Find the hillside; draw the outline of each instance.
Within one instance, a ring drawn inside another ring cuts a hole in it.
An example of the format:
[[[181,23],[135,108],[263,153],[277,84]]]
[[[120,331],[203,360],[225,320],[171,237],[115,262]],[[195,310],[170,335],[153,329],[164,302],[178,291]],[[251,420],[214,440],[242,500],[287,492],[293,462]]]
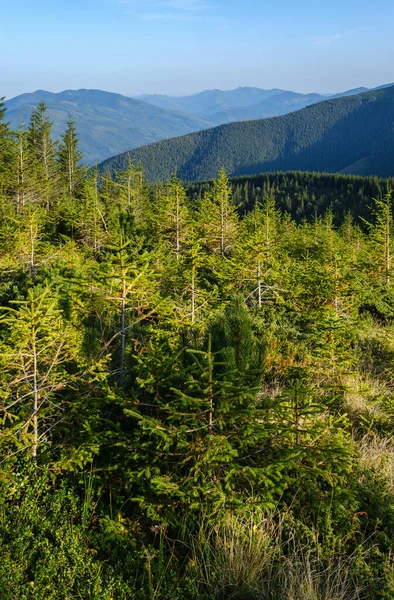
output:
[[[176,97],[161,95],[144,95],[137,98],[158,107],[179,111],[200,117],[209,121],[214,125],[219,125],[236,121],[241,121],[274,117],[297,111],[316,103],[329,99],[344,97],[372,91],[364,87],[349,90],[329,96],[316,93],[298,93],[293,91],[274,88],[269,90],[249,87],[240,87],[233,90],[209,90],[188,96]]]
[[[159,185],[145,185],[143,173],[129,165],[127,172],[99,181],[96,172],[78,167],[78,146],[70,131],[56,155],[50,142],[51,126],[43,109],[23,145],[8,127],[0,99],[0,409],[2,413],[0,488],[0,599],[189,600],[392,600],[394,596],[392,549],[394,545],[394,397],[393,374],[394,340],[394,227],[392,179],[320,173],[287,172],[229,179],[222,170],[214,181],[183,184],[177,177]]]
[[[221,166],[225,167],[230,175],[240,175],[271,171],[297,170],[311,171],[342,172],[367,175],[388,176],[394,174],[394,86],[362,94],[325,101],[297,112],[274,118],[263,120],[233,123],[158,143],[116,156],[102,163],[101,168],[111,170],[125,167],[129,157],[135,162],[144,166],[148,179],[152,181],[165,180],[176,170],[181,179],[190,181],[214,178]]]
[[[282,115],[293,112],[322,101],[327,98],[319,94],[300,94],[289,91],[284,91],[267,98],[256,104],[227,110],[210,115],[210,119],[216,123],[221,124],[228,122],[268,118]]]
[[[177,97],[162,95],[143,95],[137,98],[148,103],[159,107],[207,117],[224,111],[246,107],[259,103],[278,94],[283,93],[283,90],[277,89],[268,90],[251,87],[240,87],[233,90],[208,90],[187,96]]]
[[[57,94],[40,90],[30,94],[24,94],[6,102],[7,117],[12,127],[17,128],[21,120],[27,125],[32,111],[39,101],[43,100],[48,106],[48,114],[53,123],[53,132],[56,140],[63,133],[67,119],[71,113],[77,127],[85,162],[94,164],[120,152],[159,140],[181,135],[209,127],[210,123],[197,117],[182,114],[147,104],[138,100],[115,94],[98,90],[69,90]]]
[[[368,177],[356,175],[347,175],[334,173],[296,172],[287,171],[229,178],[232,199],[241,215],[252,210],[257,202],[271,193],[274,194],[276,206],[281,213],[287,213],[291,218],[299,223],[306,221],[311,222],[330,211],[336,225],[341,225],[350,213],[355,223],[365,229],[365,221],[371,219],[371,204],[373,198],[382,199],[385,195],[388,189],[394,189],[394,178],[388,178]],[[215,185],[213,181],[189,182],[186,187],[188,197],[193,204],[197,205],[205,195]]]
[[[208,120],[214,125],[219,125],[236,121],[266,118],[277,116],[302,109],[306,106],[325,100],[327,97],[320,94],[303,94],[275,88],[268,90],[258,88],[240,87],[233,90],[208,90],[200,93],[182,97],[174,97],[162,95],[142,95],[139,99],[152,105],[167,109],[179,111]]]

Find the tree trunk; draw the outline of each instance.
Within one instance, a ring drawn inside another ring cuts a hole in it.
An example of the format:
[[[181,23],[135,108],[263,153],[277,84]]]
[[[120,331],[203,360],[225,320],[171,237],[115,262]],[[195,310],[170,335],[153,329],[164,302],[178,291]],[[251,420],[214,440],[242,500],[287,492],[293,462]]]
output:
[[[262,306],[262,294],[261,275],[261,262],[259,259],[258,264],[257,274],[258,278],[258,307],[261,308]]]
[[[195,321],[195,267],[193,264],[192,269],[191,292],[191,321],[193,325]]]
[[[120,361],[120,385],[123,390],[125,386],[125,360],[126,338],[126,300],[127,292],[125,270],[124,259],[122,254],[121,263],[122,291],[121,306],[121,338]]]
[[[390,215],[390,209],[387,205],[386,223],[385,242],[385,256],[386,278],[386,285],[389,286],[390,282],[391,261],[390,250],[390,220],[391,222]]]
[[[209,334],[208,341],[208,351],[207,355],[208,361],[208,369],[209,391],[209,405],[208,428],[211,432],[213,428],[213,412],[214,406],[213,401],[214,403],[213,384],[213,366],[212,343],[212,338]]]
[[[33,427],[33,437],[32,456],[35,463],[37,462],[38,438],[38,407],[39,399],[37,370],[37,354],[36,349],[35,330],[33,325],[32,338],[33,367],[33,417],[32,421]]]

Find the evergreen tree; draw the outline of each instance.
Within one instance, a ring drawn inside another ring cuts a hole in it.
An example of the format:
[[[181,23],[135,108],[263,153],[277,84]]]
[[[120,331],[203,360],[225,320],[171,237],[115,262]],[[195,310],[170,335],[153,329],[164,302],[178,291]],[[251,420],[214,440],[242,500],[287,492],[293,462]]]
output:
[[[142,169],[133,165],[129,158],[127,169],[124,171],[117,172],[115,182],[116,186],[120,190],[119,197],[119,201],[122,206],[131,212],[138,227],[146,227],[150,217],[149,193]]]
[[[283,256],[280,257],[280,217],[275,205],[274,197],[270,196],[265,198],[263,204],[256,202],[253,211],[244,218],[241,229],[242,233],[236,247],[235,258],[238,262],[241,270],[239,278],[242,282],[249,301],[253,300],[261,310],[263,302],[271,301],[279,295],[278,278],[279,265],[283,271]]]
[[[8,123],[5,121],[6,111],[4,103],[4,98],[0,98],[0,195],[3,196],[10,192],[13,188],[15,184],[15,164],[16,150],[11,130]]]
[[[204,323],[215,302],[215,290],[209,282],[210,272],[205,263],[205,257],[202,240],[198,229],[191,224],[186,238],[180,268],[178,274],[182,287],[179,294],[180,298],[176,305],[181,306],[185,300],[186,302],[185,310],[188,317],[185,322],[190,322],[191,326],[196,326],[197,321]]]
[[[52,131],[52,124],[46,113],[47,108],[44,102],[40,102],[37,107],[32,113],[27,134],[27,141],[29,153],[32,158],[32,165],[40,197],[40,201],[44,203],[48,212],[53,199],[57,186],[56,149],[51,137]]]
[[[138,488],[137,500],[147,513],[158,518],[175,518],[180,508],[196,511],[202,503],[210,513],[220,510],[226,503],[237,504],[237,489],[253,489],[259,498],[269,502],[274,488],[285,485],[286,476],[280,477],[285,465],[279,459],[273,465],[264,449],[268,447],[272,429],[263,420],[264,410],[257,405],[259,371],[240,372],[234,364],[223,364],[223,347],[214,351],[209,333],[202,349],[187,348],[182,350],[171,350],[167,341],[153,341],[139,357],[140,373],[138,377],[140,404],[124,412],[135,421],[129,476],[129,484]],[[235,343],[234,357],[239,350],[237,336],[226,339],[228,344]],[[247,315],[241,313],[239,323],[248,330]],[[224,339],[216,328],[215,339]],[[245,366],[243,358],[238,356],[241,369]],[[245,462],[246,457],[254,456],[254,460]],[[236,304],[233,310],[238,311],[241,307]],[[225,355],[231,351],[227,347]]]
[[[226,172],[223,168],[219,174],[218,178],[214,183],[212,192],[206,194],[199,208],[199,219],[202,227],[205,232],[207,244],[212,250],[222,256],[227,256],[235,243],[237,232],[238,222],[235,205],[231,203],[231,190]]]
[[[71,116],[70,116],[67,122],[67,127],[65,132],[62,136],[62,140],[57,153],[58,169],[61,180],[65,186],[70,196],[74,195],[80,186],[82,179],[82,170],[80,166],[80,162],[82,159],[82,153],[79,149],[79,141],[74,122]]]
[[[32,186],[31,175],[29,167],[29,159],[27,143],[27,134],[23,129],[22,123],[21,122],[16,136],[17,152],[17,167],[16,171],[17,175],[16,196],[16,203],[18,212],[23,212],[27,204],[31,204],[33,202],[32,191],[33,193]]]
[[[92,170],[84,181],[82,192],[81,205],[76,226],[81,238],[94,254],[99,254],[105,241],[109,236],[108,228],[106,223],[104,205],[99,194],[99,182],[97,170]]]
[[[392,193],[390,190],[382,200],[375,199],[375,205],[373,211],[373,215],[375,219],[374,225],[368,224],[372,230],[372,235],[373,251],[378,261],[378,268],[383,277],[387,287],[390,285],[392,265],[392,240],[393,226],[392,203]]]
[[[102,269],[94,276],[100,287],[96,290],[103,298],[107,306],[108,339],[105,344],[108,348],[116,344],[119,348],[115,359],[117,363],[113,371],[116,375],[121,389],[125,389],[127,371],[126,362],[127,338],[132,338],[133,330],[141,321],[149,320],[151,314],[156,314],[158,299],[153,275],[148,255],[142,251],[140,242],[137,237],[125,237],[125,232],[121,228],[117,243],[106,247],[106,260]],[[115,343],[119,340],[119,344]]]
[[[186,204],[186,193],[179,179],[174,175],[171,180],[166,185],[164,193],[160,196],[160,202],[157,208],[157,230],[160,237],[166,239],[170,250],[177,260],[179,260],[187,236],[188,228],[188,212]]]
[[[77,352],[76,339],[64,322],[60,311],[57,307],[57,299],[53,297],[48,289],[29,289],[27,299],[12,302],[15,307],[4,309],[1,321],[8,328],[7,344],[2,346],[1,359],[3,378],[0,389],[2,421],[5,426],[1,441],[9,451],[15,446],[19,449],[29,449],[34,460],[36,460],[40,446],[49,442],[52,428],[58,423],[63,411],[61,391],[72,384],[73,374],[67,371],[67,366]]]

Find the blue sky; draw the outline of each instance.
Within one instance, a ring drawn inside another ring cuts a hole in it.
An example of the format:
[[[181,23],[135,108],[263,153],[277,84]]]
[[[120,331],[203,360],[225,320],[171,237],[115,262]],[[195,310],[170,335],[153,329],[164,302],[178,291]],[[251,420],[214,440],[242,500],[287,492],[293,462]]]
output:
[[[37,89],[56,91],[71,88],[98,88],[130,95],[145,93],[187,94],[210,88],[228,89],[240,86],[277,87],[303,92],[313,91],[327,93],[363,86],[372,87],[394,81],[394,0],[328,0],[324,4],[316,0],[166,0],[6,0],[1,9],[0,32],[0,95],[12,96]]]

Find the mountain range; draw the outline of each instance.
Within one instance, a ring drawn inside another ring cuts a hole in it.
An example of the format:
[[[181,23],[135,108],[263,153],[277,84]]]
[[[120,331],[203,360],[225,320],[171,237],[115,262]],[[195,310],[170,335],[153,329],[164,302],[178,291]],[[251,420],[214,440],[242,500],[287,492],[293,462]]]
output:
[[[210,179],[216,176],[219,169],[224,166],[231,176],[271,171],[294,170],[335,172],[385,176],[394,175],[394,86],[386,86],[366,93],[347,95],[323,101],[298,111],[269,119],[232,123],[139,148],[112,158],[102,163],[99,168],[112,170],[125,167],[129,158],[143,166],[149,181],[162,181],[176,171],[180,178],[188,181]]]
[[[142,101],[159,107],[182,112],[199,117],[210,122],[214,125],[219,125],[231,122],[268,118],[282,115],[299,110],[305,107],[328,99],[354,95],[369,91],[369,88],[362,87],[346,91],[342,93],[328,96],[316,93],[301,94],[293,91],[274,88],[269,90],[249,87],[240,87],[230,91],[211,90],[183,97],[175,97],[159,95],[145,95],[138,97]]]
[[[48,114],[53,123],[53,133],[56,140],[63,133],[67,119],[71,113],[77,127],[85,162],[89,164],[95,164],[125,151],[158,141],[210,128],[224,123],[264,118],[286,114],[325,100],[327,98],[319,93],[303,94],[277,89],[266,90],[252,87],[241,87],[230,91],[211,90],[188,96],[178,98],[167,96],[149,95],[133,98],[98,90],[68,90],[58,93],[54,93],[42,90],[18,96],[6,102],[8,120],[14,128],[19,127],[20,122],[28,123],[32,112],[39,101],[43,100],[48,105]],[[354,95],[366,90],[366,88],[360,88],[337,95]]]
[[[53,124],[53,133],[56,140],[64,132],[70,113],[75,121],[85,162],[89,164],[95,164],[111,156],[132,148],[156,141],[211,127],[211,123],[196,116],[183,114],[144,103],[139,100],[108,92],[97,90],[82,90],[69,90],[59,93],[53,93],[41,90],[32,93],[20,95],[6,102],[7,118],[13,128],[18,128],[21,121],[27,125],[32,112],[40,101],[44,101],[48,107],[47,113]]]

